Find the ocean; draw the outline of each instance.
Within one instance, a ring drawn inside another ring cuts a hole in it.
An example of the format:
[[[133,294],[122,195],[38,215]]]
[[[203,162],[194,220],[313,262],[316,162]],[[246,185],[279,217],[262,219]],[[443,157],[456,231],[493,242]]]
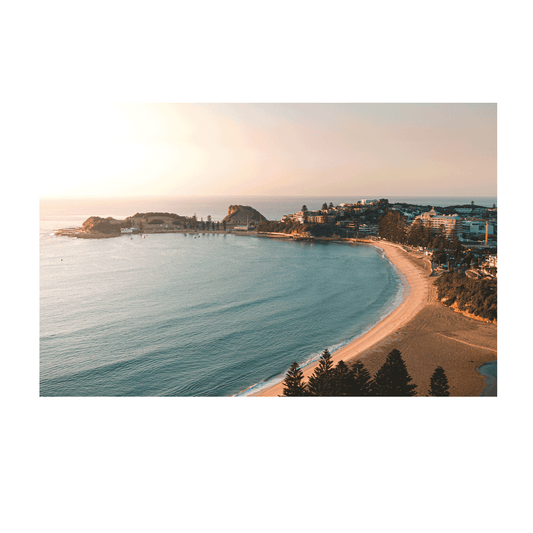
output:
[[[352,202],[359,198],[334,198],[212,197],[164,198],[151,197],[139,199],[40,199],[40,396],[226,396],[247,395],[282,379],[293,360],[304,366],[319,358],[325,347],[332,352],[367,331],[402,302],[404,291],[399,274],[381,252],[373,246],[292,242],[245,236],[205,234],[195,240],[192,235],[168,234],[137,235],[98,240],[74,239],[52,235],[54,229],[78,226],[91,215],[124,218],[137,212],[158,211],[222,220],[231,204],[251,205],[269,219],[279,219],[284,214],[298,211],[304,203],[310,209],[318,208],[325,202]],[[471,202],[491,206],[497,199],[418,198],[388,199],[436,206]]]

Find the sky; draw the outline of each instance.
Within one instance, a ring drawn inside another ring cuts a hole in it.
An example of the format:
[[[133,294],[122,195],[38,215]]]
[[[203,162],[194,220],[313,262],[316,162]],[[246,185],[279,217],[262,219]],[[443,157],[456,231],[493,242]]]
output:
[[[496,196],[496,104],[308,104],[180,104],[162,103],[86,104],[81,102],[47,110],[46,131],[42,132],[41,158],[47,161],[48,176],[40,182],[40,197],[92,196],[197,195],[233,195],[306,196],[363,194],[377,196]]]

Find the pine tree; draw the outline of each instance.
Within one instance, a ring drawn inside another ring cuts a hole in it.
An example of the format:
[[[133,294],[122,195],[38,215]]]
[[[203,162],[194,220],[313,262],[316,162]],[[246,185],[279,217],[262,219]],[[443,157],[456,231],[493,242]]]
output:
[[[449,396],[449,386],[447,377],[442,367],[437,367],[432,376],[430,382],[430,390],[428,393],[429,396]]]
[[[371,395],[372,385],[372,378],[368,370],[366,369],[361,361],[356,361],[352,366],[352,370],[354,377],[354,383],[353,396],[366,396]]]
[[[375,375],[372,386],[372,394],[378,396],[416,396],[416,385],[410,383],[412,379],[408,372],[404,361],[399,350],[393,349],[388,355],[385,362]]]
[[[353,371],[349,369],[343,360],[339,361],[334,370],[333,383],[333,392],[335,396],[353,396],[355,380]]]
[[[333,363],[329,351],[325,349],[319,361],[319,363],[313,374],[309,379],[308,385],[308,389],[311,396],[334,396],[334,374]]]
[[[303,374],[297,362],[293,362],[290,368],[287,373],[285,378],[283,382],[284,385],[283,396],[306,396],[306,387],[303,381]]]

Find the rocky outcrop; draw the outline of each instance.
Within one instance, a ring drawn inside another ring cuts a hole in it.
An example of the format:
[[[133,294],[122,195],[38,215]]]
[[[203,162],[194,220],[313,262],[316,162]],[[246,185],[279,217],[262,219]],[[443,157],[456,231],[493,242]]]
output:
[[[150,229],[150,226],[157,226],[164,225],[177,227],[178,226],[184,227],[186,225],[190,225],[191,219],[188,217],[178,215],[173,213],[153,212],[149,212],[145,213],[137,213],[133,216],[127,217],[127,220],[131,221],[132,226],[143,230]]]
[[[103,218],[96,216],[92,216],[82,224],[82,231],[90,233],[100,233],[106,235],[120,235],[121,231],[121,228],[131,227],[131,223],[128,221],[121,221],[111,218],[113,217]]]
[[[231,225],[245,225],[253,222],[257,224],[257,223],[262,222],[267,220],[263,215],[253,208],[249,206],[235,205],[230,205],[228,209],[228,214],[223,220],[226,224]]]

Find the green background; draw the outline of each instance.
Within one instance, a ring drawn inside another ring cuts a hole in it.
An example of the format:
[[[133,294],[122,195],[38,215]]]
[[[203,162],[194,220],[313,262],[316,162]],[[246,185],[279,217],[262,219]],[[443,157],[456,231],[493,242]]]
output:
[[[516,82],[517,86],[518,147],[529,137],[524,125],[531,114],[528,56],[530,48],[528,20],[516,1],[494,6],[486,2],[404,2],[375,4],[292,2],[145,3],[85,2],[24,2],[3,10],[1,39],[3,54],[1,97],[3,210],[6,222],[14,227],[4,237],[2,329],[4,345],[0,378],[2,382],[3,522],[9,531],[261,531],[316,530],[409,531],[520,530],[530,491],[530,432],[526,407],[519,408],[517,417],[307,418],[246,417],[196,418],[16,417],[16,190],[16,88],[18,83],[157,83],[369,83]],[[530,361],[518,356],[519,383],[532,374]],[[520,180],[522,205],[532,186]],[[530,289],[524,289],[518,305],[523,308]]]

